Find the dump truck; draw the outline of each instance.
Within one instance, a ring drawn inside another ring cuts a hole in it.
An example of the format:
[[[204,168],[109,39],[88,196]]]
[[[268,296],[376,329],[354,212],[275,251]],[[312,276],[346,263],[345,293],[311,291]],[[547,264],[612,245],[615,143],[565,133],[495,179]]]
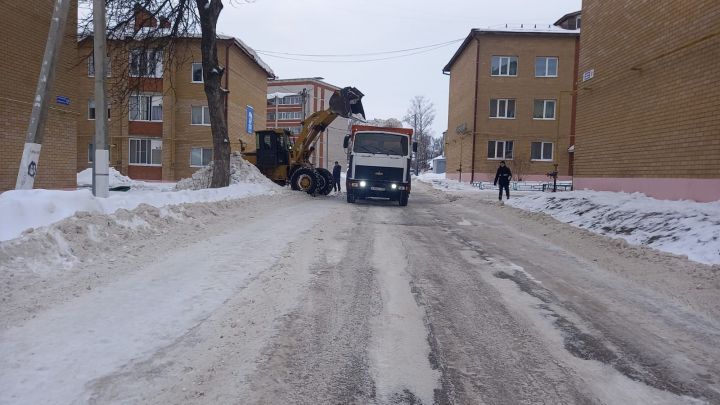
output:
[[[363,94],[357,89],[353,87],[347,87],[334,92],[329,101],[329,108],[312,114],[302,122],[301,130],[293,144],[290,140],[293,135],[286,129],[271,129],[256,131],[256,152],[244,154],[246,159],[257,166],[262,173],[276,183],[284,186],[289,183],[292,189],[306,192],[313,195],[319,194],[328,195],[333,189],[333,176],[326,168],[316,168],[310,161],[310,157],[320,134],[338,117],[350,118],[354,115],[360,115],[364,118],[364,109],[361,101]]]
[[[374,198],[384,198],[393,201],[398,201],[400,206],[407,206],[411,188],[411,154],[417,150],[417,144],[412,141],[413,130],[404,128],[379,127],[360,125],[352,125],[350,134],[345,137],[344,143],[348,156],[348,168],[346,180],[347,202],[354,203],[357,199]]]

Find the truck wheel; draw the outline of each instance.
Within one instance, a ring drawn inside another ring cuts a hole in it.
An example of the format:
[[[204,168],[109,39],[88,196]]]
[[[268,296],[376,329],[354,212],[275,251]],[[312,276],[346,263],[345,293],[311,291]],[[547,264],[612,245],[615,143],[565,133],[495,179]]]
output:
[[[306,192],[310,194],[315,193],[318,185],[318,181],[316,173],[314,170],[306,168],[300,168],[295,171],[292,176],[291,181],[292,189]]]
[[[409,193],[405,192],[402,192],[399,202],[399,206],[407,206],[409,197]]]
[[[348,190],[346,193],[347,198],[347,202],[350,203],[355,203],[355,197],[352,191]]]
[[[324,179],[325,183],[323,188],[318,187],[318,192],[324,195],[329,195],[333,188],[334,180],[332,174],[329,170],[322,168],[318,168],[317,171],[320,176]]]

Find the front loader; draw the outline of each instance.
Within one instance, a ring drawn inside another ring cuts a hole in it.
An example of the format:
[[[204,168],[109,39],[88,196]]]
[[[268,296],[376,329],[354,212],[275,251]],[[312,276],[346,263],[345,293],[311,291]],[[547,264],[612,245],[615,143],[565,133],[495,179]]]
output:
[[[318,194],[328,195],[332,190],[333,186],[332,174],[326,169],[315,167],[309,160],[318,137],[338,116],[346,118],[350,118],[353,114],[360,114],[364,117],[364,109],[361,101],[363,94],[354,87],[347,87],[334,92],[329,101],[329,108],[312,114],[302,122],[302,128],[295,143],[291,144],[290,139],[291,133],[286,129],[269,129],[256,132],[256,152],[244,154],[250,162],[256,165],[263,174],[275,182],[283,186],[289,183],[292,189],[306,192],[313,195]]]

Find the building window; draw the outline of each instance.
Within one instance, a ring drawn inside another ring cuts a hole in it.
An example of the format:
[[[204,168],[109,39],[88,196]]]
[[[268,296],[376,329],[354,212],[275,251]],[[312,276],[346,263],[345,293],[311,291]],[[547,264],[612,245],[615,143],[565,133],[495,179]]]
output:
[[[94,152],[94,146],[91,142],[88,146],[87,153],[88,151],[88,162],[91,163],[93,162]]]
[[[515,99],[490,99],[490,117],[492,118],[515,119]]]
[[[88,120],[95,120],[96,116],[96,111],[95,106],[94,99],[89,99],[88,102]],[[108,106],[107,111],[107,115],[109,121],[110,118],[110,107]]]
[[[287,96],[280,99],[278,104],[285,105],[289,105],[289,104],[293,105],[297,105],[301,104],[301,96],[299,95],[295,95],[291,96]]]
[[[129,103],[129,121],[155,121],[159,122],[163,120],[163,116],[162,95],[154,95],[138,94],[130,96]]]
[[[129,141],[130,143],[129,164],[133,165],[156,166],[161,166],[162,162],[162,140],[158,139],[136,138],[131,138]]]
[[[191,125],[210,125],[209,108],[208,106],[191,106]]]
[[[548,161],[553,161],[553,143],[549,142],[531,142],[531,160]]]
[[[268,103],[272,105],[298,105],[302,104],[302,97],[299,95],[290,95],[284,97],[274,98],[268,99]]]
[[[203,70],[202,63],[192,63],[192,82],[195,83],[203,83]]]
[[[163,51],[156,49],[147,50],[141,49],[132,49],[130,56],[130,76],[135,77],[150,77],[161,78],[163,75]]]
[[[201,148],[191,148],[191,158],[190,165],[194,167],[200,167],[207,166],[212,160],[213,149],[209,148]]]
[[[515,56],[492,56],[491,76],[517,76],[518,58]]]
[[[291,111],[289,112],[278,112],[277,115],[277,119],[280,120],[298,120],[302,119],[302,112],[298,111]]]
[[[503,140],[494,140],[488,142],[488,159],[497,159],[501,160],[508,159],[510,160],[513,159],[513,141]]]
[[[555,108],[556,100],[535,100],[534,103],[533,119],[538,119],[555,120]]]
[[[575,24],[575,29],[581,29],[581,15],[579,15],[576,17]]]
[[[87,60],[88,77],[94,77],[95,75],[94,57],[94,53],[91,53]],[[106,77],[110,77],[111,75],[111,71],[110,58],[106,57],[105,61]]]
[[[535,66],[535,77],[557,77],[558,67],[558,57],[536,57]]]
[[[267,115],[267,120],[270,121],[274,121],[275,119],[275,113],[273,112],[269,112]]]
[[[295,135],[298,135],[301,131],[302,127],[300,126],[296,126],[288,128],[291,133]]]

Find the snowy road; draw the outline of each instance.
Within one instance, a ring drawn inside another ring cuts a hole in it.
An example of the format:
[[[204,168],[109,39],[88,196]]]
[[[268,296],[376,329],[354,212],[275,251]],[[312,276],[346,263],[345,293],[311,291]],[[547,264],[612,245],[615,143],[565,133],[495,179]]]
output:
[[[103,404],[107,403],[200,404],[637,404],[720,403],[720,275],[712,268],[653,251],[629,247],[540,216],[501,206],[482,195],[445,194],[418,183],[407,208],[381,202],[346,204],[342,198],[312,198],[294,193],[252,198],[237,204],[221,204],[190,213],[194,221],[176,223],[98,252],[100,261],[81,257],[72,269],[56,275],[21,276],[15,262],[5,270],[0,315],[0,404]],[[6,273],[18,273],[10,282]]]

